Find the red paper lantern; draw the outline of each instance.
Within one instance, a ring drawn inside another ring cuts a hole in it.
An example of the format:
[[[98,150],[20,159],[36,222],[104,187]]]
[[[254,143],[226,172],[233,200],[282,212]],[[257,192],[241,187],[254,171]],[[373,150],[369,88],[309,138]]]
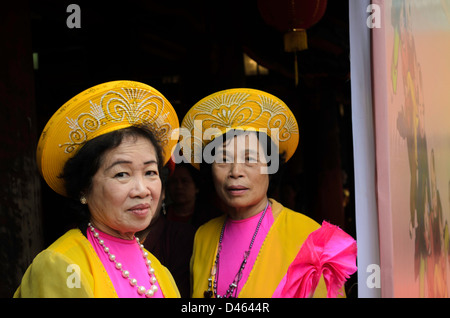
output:
[[[258,0],[258,6],[261,16],[266,23],[274,27],[285,34],[285,47],[286,51],[298,51],[307,48],[306,30],[318,22],[323,16],[325,12],[327,4],[327,0]]]

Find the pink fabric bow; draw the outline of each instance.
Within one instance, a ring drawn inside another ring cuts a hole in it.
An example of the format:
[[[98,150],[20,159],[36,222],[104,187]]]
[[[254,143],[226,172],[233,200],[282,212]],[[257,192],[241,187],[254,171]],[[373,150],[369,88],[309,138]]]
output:
[[[281,297],[290,298],[299,298],[310,297],[313,295],[322,274],[323,274],[327,289],[327,297],[336,297],[346,280],[357,270],[356,263],[356,255],[357,251],[356,242],[353,238],[338,227],[330,224],[324,221],[321,228],[311,233],[305,241],[295,259],[288,269],[285,285],[281,293]]]

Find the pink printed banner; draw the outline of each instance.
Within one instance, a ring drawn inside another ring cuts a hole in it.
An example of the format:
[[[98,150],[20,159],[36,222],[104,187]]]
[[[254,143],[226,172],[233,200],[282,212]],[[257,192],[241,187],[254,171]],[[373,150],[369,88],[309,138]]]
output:
[[[437,0],[424,1],[418,0],[373,0],[372,5],[373,19],[380,19],[379,24],[372,23],[372,62],[377,184],[377,198],[379,225],[382,297],[450,297],[450,265],[448,221],[450,217],[450,48],[450,2]]]

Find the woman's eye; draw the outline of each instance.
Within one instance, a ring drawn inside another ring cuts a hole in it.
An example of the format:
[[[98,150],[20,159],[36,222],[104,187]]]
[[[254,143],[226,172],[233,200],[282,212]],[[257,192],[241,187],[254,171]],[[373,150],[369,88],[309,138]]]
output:
[[[228,155],[224,155],[223,158],[223,162],[228,163],[233,163],[235,161],[235,157],[231,154],[226,154]]]
[[[248,157],[246,157],[245,160],[246,163],[256,163],[258,162],[257,158],[250,156]]]
[[[153,176],[158,174],[157,171],[153,170],[149,170],[151,171],[147,171],[146,174],[148,176]]]
[[[113,177],[118,178],[123,178],[127,176],[127,173],[125,172],[120,172],[118,173]]]

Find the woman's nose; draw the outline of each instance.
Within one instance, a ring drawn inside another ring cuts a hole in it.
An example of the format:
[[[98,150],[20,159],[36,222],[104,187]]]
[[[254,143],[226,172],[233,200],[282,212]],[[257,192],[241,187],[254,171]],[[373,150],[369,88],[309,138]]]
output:
[[[234,163],[230,163],[230,177],[234,178],[238,178],[242,176],[243,175],[242,170],[242,163],[232,162]]]
[[[134,197],[145,197],[151,194],[149,187],[143,177],[136,177],[134,181],[134,185],[131,192],[131,196]]]

